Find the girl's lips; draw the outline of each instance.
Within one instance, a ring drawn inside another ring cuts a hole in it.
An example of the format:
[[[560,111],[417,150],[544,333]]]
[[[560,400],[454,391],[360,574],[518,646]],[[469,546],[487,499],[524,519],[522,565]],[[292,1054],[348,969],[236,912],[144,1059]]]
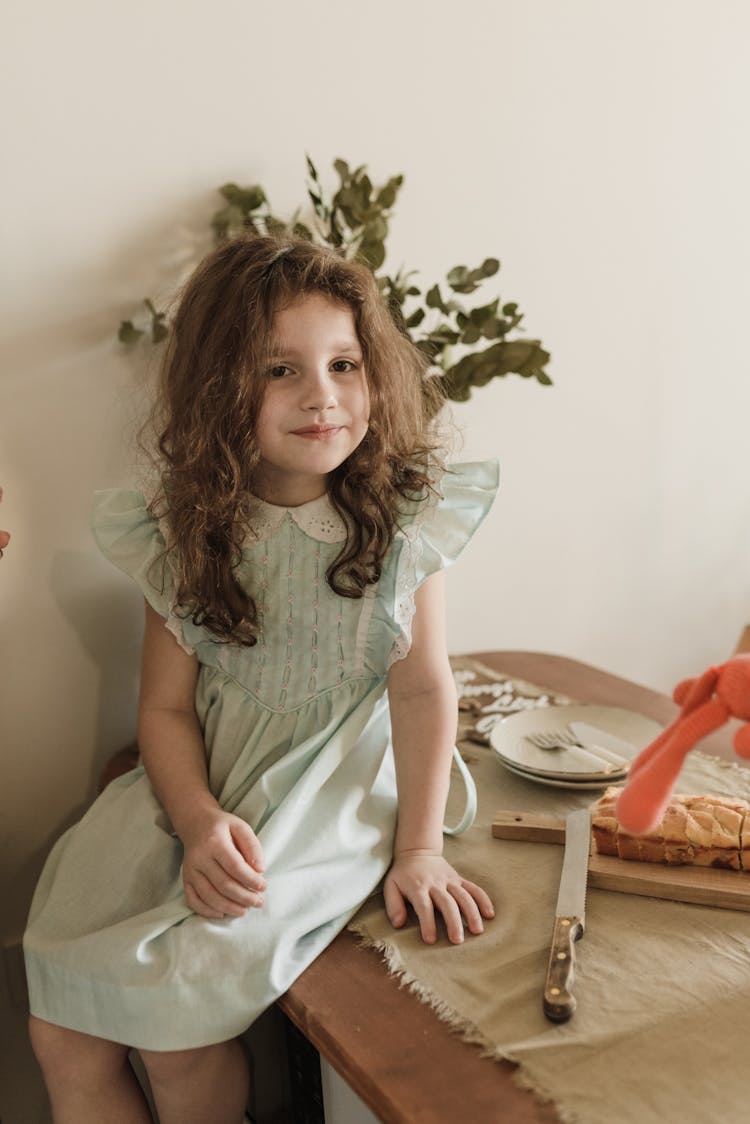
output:
[[[293,431],[293,435],[313,440],[321,440],[336,435],[342,427],[340,426],[309,426]]]

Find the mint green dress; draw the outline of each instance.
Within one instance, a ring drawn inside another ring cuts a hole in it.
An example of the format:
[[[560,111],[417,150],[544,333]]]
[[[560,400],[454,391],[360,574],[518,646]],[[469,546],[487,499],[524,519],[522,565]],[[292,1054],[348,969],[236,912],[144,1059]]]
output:
[[[396,816],[396,788],[386,688],[389,665],[408,653],[415,591],[424,578],[453,562],[490,508],[497,486],[496,463],[454,465],[440,483],[441,498],[416,506],[401,522],[379,580],[361,599],[340,598],[325,582],[326,571],[340,550],[346,529],[327,496],[291,510],[257,502],[241,570],[259,608],[259,641],[251,648],[217,642],[205,629],[175,615],[169,574],[164,590],[153,577],[165,539],[138,491],[98,493],[92,525],[103,554],[134,579],[183,647],[195,653],[200,664],[195,706],[205,739],[210,789],[225,810],[245,818],[262,842],[268,887],[263,909],[249,909],[244,917],[209,920],[193,913],[186,903],[181,880],[182,846],[142,767],[111,783],[82,819],[57,842],[38,881],[24,942],[32,1014],[56,1024],[144,1049],[175,1050],[208,1045],[241,1034],[335,937],[385,874],[390,863]]]

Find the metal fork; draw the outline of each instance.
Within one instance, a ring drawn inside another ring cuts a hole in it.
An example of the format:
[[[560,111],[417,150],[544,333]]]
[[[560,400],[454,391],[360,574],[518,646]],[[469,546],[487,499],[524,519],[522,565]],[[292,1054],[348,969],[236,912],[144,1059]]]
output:
[[[528,741],[537,747],[542,749],[553,750],[557,748],[572,749],[591,758],[596,764],[609,766],[603,772],[621,772],[629,763],[626,759],[611,751],[598,746],[585,746],[580,743],[568,727],[559,730],[525,735]]]

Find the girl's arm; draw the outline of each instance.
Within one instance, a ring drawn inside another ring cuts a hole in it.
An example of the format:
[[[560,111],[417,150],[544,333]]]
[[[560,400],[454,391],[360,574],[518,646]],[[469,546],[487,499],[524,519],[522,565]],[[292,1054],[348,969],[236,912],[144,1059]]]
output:
[[[184,847],[183,879],[188,906],[205,917],[242,916],[249,906],[261,906],[264,887],[262,850],[255,834],[241,818],[224,812],[209,790],[205,749],[194,703],[198,669],[196,657],[186,653],[164,626],[164,621],[146,602],[146,619],[142,658],[138,729],[138,740],[143,762],[153,787]]]
[[[394,860],[384,885],[386,911],[393,926],[400,927],[405,923],[407,899],[417,914],[423,939],[430,944],[437,939],[435,909],[443,915],[450,941],[458,944],[463,938],[462,913],[470,932],[477,934],[483,931],[482,919],[495,916],[490,898],[481,887],[462,878],[442,856],[442,829],[457,722],[457,706],[455,685],[447,656],[443,573],[437,573],[426,580],[416,593],[411,647],[407,656],[393,665],[387,677],[398,791],[398,822],[394,848]]]

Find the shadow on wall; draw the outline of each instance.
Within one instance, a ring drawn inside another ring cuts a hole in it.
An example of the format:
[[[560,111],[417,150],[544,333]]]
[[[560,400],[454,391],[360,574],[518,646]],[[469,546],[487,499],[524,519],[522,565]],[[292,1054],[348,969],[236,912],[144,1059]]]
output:
[[[79,551],[60,551],[54,557],[50,577],[52,595],[65,619],[70,623],[99,674],[97,715],[88,791],[92,799],[96,795],[99,775],[112,754],[134,740],[136,735],[139,668],[143,623],[142,600],[135,587],[103,584],[102,563],[98,558]]]
[[[4,370],[27,369],[59,360],[61,354],[81,355],[104,347],[116,356],[129,354],[116,340],[120,321],[144,314],[142,299],[148,293],[160,308],[174,299],[175,291],[213,244],[207,218],[216,210],[217,196],[214,189],[200,194],[190,193],[159,204],[155,215],[109,242],[88,247],[85,255],[61,263],[49,273],[45,286],[39,286],[33,309],[33,319],[4,325],[0,342],[0,358]],[[135,372],[136,381],[143,381],[143,375]]]

